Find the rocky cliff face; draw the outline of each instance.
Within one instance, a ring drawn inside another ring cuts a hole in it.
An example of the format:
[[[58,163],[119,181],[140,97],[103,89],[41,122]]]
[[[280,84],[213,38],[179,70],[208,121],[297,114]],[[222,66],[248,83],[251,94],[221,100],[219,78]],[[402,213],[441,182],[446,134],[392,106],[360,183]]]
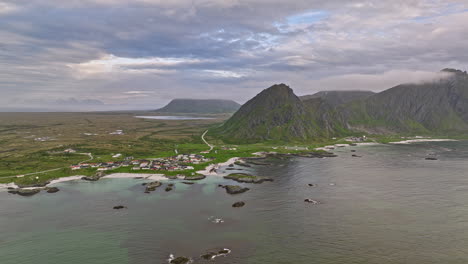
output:
[[[237,103],[231,100],[224,100],[214,99],[208,100],[186,99],[173,99],[169,104],[164,107],[160,109],[156,110],[156,112],[169,113],[196,113],[201,114],[224,113],[232,113],[236,111],[240,108],[240,104]]]

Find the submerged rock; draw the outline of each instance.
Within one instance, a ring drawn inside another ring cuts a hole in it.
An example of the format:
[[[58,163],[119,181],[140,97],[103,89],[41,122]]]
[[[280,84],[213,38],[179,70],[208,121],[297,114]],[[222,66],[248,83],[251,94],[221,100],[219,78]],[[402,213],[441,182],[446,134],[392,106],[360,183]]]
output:
[[[224,176],[225,179],[230,179],[238,182],[245,183],[255,183],[257,184],[262,183],[266,181],[273,181],[273,179],[268,177],[254,176],[248,174],[242,173],[234,173],[236,174],[231,174],[227,176]]]
[[[426,157],[425,160],[439,160],[437,158],[433,157]]]
[[[221,256],[225,256],[230,253],[231,253],[231,250],[226,248],[222,249],[214,250],[200,256],[203,259],[208,260],[212,260],[216,258],[217,257]]]
[[[233,164],[240,166],[247,167],[251,167],[251,165],[245,163],[240,161],[237,161]]]
[[[190,259],[186,257],[180,256],[182,257],[178,257],[171,260],[170,261],[169,263],[174,264],[185,264],[190,262]]]
[[[18,187],[21,188],[37,188],[44,187],[50,183],[50,181],[46,181],[44,182],[32,184],[28,184],[24,185],[22,184],[18,184]]]
[[[55,193],[59,191],[59,188],[55,187],[48,187],[45,189],[47,192],[48,193]]]
[[[316,184],[309,183],[308,186],[311,187],[316,187]]]
[[[31,196],[36,194],[40,192],[40,189],[26,189],[21,188],[17,189],[9,191],[9,193],[21,195],[19,196]]]
[[[313,204],[314,205],[320,204],[320,202],[315,200],[309,199],[305,199],[304,202]]]
[[[363,157],[355,154],[352,154],[352,157],[360,157],[358,158]]]
[[[162,184],[161,182],[157,181],[153,182],[151,182],[146,184],[146,186],[145,193],[152,192],[150,191],[155,191],[156,189],[157,188],[161,186]]]
[[[192,185],[196,183],[192,182],[182,182],[182,183],[188,185]]]
[[[81,178],[82,180],[91,181],[97,181],[101,178],[105,176],[105,173],[102,171],[100,171],[95,174],[96,175],[90,176],[85,176]]]
[[[201,180],[206,178],[206,176],[205,175],[197,174],[198,175],[190,176],[186,176],[185,175],[184,180],[190,180],[192,181],[197,180]]]
[[[122,209],[126,209],[128,207],[121,205],[117,205],[119,206],[115,206],[112,208],[118,210]]]
[[[243,207],[245,204],[245,202],[241,201],[239,202],[237,202],[232,205],[232,207],[238,208],[239,207]]]
[[[248,188],[235,185],[227,185],[222,187],[225,188],[227,193],[230,194],[238,194],[243,193],[251,189]]]
[[[168,186],[168,187],[165,188],[165,191],[168,192],[172,190],[173,190],[173,188]]]

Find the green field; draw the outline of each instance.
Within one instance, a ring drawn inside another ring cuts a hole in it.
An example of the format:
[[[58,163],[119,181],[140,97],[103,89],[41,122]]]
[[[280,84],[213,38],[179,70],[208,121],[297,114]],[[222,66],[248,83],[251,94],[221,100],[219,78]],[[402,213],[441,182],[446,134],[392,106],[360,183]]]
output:
[[[104,112],[100,113],[0,113],[0,183],[15,182],[21,184],[28,184],[37,183],[60,177],[76,175],[93,175],[97,169],[84,169],[73,171],[68,166],[90,159],[86,154],[90,153],[93,157],[92,162],[104,162],[121,160],[125,157],[131,156],[137,159],[146,159],[172,156],[178,153],[197,153],[210,149],[201,139],[202,132],[218,127],[229,115],[213,115],[214,119],[194,120],[160,120],[135,118],[136,115],[154,115],[154,113],[142,112]],[[214,159],[209,163],[223,162],[233,157],[251,157],[253,152],[266,151],[272,151],[285,153],[302,152],[284,148],[285,143],[271,142],[253,144],[233,145],[226,144],[218,138],[213,137],[209,134],[204,138],[215,147],[210,153],[203,156]],[[329,144],[346,143],[343,139],[327,140],[322,138],[319,142],[295,143],[290,145],[307,146],[309,150]],[[183,174],[189,176],[198,170],[204,169],[208,164],[196,164],[194,170],[163,172],[168,175]],[[374,140],[385,143],[400,140],[399,136],[374,136]],[[129,167],[121,167],[111,172],[153,173],[156,171],[134,171]],[[75,149],[77,153],[63,153],[64,149]],[[123,130],[123,135],[110,134],[117,130]],[[116,153],[122,154],[121,158],[111,158]],[[27,175],[22,177],[17,175]]]

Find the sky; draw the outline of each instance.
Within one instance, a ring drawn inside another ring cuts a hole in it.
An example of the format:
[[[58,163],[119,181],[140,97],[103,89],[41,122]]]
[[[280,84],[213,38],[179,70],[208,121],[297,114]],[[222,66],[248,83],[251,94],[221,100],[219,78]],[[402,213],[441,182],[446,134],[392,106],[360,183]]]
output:
[[[287,83],[299,96],[324,90],[370,90],[378,92],[402,83],[426,82],[443,77],[439,70],[447,67],[466,70],[468,63],[468,0],[355,0],[103,0],[0,0],[0,111],[28,110],[32,111],[55,110],[91,111],[100,110],[156,109],[175,98],[230,99],[243,103],[264,89],[276,83]]]

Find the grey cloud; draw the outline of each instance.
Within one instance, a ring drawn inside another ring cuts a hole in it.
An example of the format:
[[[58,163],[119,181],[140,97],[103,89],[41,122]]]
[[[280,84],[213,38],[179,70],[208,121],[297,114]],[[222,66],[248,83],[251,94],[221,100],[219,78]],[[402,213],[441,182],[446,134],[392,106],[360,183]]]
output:
[[[2,96],[0,103],[13,103],[12,98],[39,100],[43,98],[67,98],[72,96],[80,100],[91,98],[112,106],[153,108],[174,97],[201,96],[225,97],[243,101],[272,83],[285,82],[302,92],[327,89],[346,89],[340,83],[354,84],[349,89],[363,88],[377,90],[402,82],[410,81],[423,72],[429,75],[445,67],[465,68],[468,60],[468,30],[465,26],[468,21],[467,1],[447,0],[376,1],[340,0],[325,1],[235,0],[205,0],[201,1],[185,0],[164,1],[160,0],[88,0],[84,1],[34,0],[0,1],[0,89]],[[327,14],[309,23],[302,21],[289,25],[291,17],[313,11],[319,11]],[[2,12],[4,6],[14,6],[14,11]],[[132,91],[150,91],[154,93],[128,93]],[[116,61],[109,62],[111,55]]]

